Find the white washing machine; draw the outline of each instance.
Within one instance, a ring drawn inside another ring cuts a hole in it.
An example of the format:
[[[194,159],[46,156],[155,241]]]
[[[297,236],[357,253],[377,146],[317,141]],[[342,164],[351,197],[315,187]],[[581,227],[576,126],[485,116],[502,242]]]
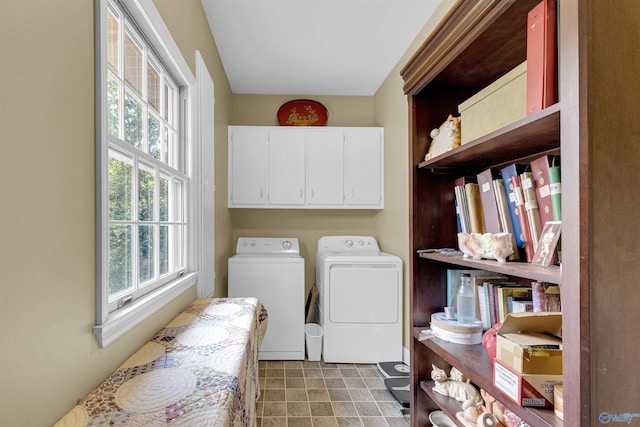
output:
[[[259,351],[259,360],[305,360],[305,337],[304,333],[305,315],[305,301],[304,260],[299,254],[299,246],[296,238],[252,238],[240,237],[237,243],[236,254],[228,259],[228,289],[229,297],[256,297],[268,311],[268,324],[267,331]]]
[[[324,332],[322,353],[324,361],[330,363],[372,363],[391,360],[402,360],[402,293],[403,273],[402,262],[399,257],[380,251],[377,240],[370,236],[327,236],[319,239],[316,257],[316,285],[318,289],[319,320]]]

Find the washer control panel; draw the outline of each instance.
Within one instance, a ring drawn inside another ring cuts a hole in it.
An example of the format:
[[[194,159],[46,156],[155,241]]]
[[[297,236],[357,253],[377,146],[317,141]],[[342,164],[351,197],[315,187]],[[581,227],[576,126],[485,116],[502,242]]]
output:
[[[236,248],[236,254],[271,254],[276,255],[280,254],[285,255],[299,255],[299,247],[297,238],[264,238],[260,237],[256,238],[248,237],[239,237]]]
[[[372,236],[326,236],[319,239],[318,244],[318,252],[351,253],[369,253],[376,254],[380,252],[380,249],[377,240]]]

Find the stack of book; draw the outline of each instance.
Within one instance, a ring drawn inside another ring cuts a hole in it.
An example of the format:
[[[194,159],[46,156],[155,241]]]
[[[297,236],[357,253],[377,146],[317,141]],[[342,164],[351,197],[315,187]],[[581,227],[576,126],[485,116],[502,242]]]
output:
[[[489,168],[474,176],[465,176],[457,178],[454,185],[458,232],[469,233],[511,233],[513,237],[514,252],[509,260],[525,260],[532,263],[545,223],[561,220],[561,208],[560,155],[544,155],[526,164],[511,164],[500,169]],[[559,260],[557,252],[550,263],[557,264]]]
[[[560,286],[543,282],[534,281],[529,284],[524,284],[512,282],[505,276],[499,275],[493,272],[484,270],[474,270],[448,269],[447,274],[447,306],[455,307],[460,274],[470,274],[476,293],[476,317],[481,323],[484,331],[497,323],[502,323],[509,313],[526,312],[561,312]]]

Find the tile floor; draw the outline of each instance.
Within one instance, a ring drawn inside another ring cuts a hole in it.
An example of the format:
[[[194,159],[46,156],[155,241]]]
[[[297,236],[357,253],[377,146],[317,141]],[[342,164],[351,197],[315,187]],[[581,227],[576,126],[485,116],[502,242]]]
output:
[[[376,365],[364,364],[328,364],[323,362],[301,361],[259,361],[261,393],[257,406],[257,427],[327,427],[359,426],[364,427],[405,427],[409,425],[408,414],[385,387],[382,375],[378,371]]]

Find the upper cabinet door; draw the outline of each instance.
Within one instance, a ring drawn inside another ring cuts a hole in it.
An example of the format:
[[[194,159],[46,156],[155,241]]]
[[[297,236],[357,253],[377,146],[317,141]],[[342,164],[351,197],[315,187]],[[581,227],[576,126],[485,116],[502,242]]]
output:
[[[272,130],[269,135],[269,161],[268,166],[269,188],[268,204],[273,205],[305,205],[305,154],[306,134],[305,130]]]
[[[267,196],[266,181],[267,175],[267,160],[268,134],[266,128],[229,127],[229,184],[228,207],[255,205],[265,205]]]
[[[317,131],[310,129],[308,134],[307,163],[307,205],[312,206],[341,206],[344,202],[344,132],[340,130],[333,130],[321,129]]]
[[[345,204],[352,207],[357,206],[382,209],[384,207],[383,190],[383,128],[370,128],[368,129],[347,129],[346,153],[347,157],[346,176],[346,193]]]
[[[228,206],[234,208],[301,208],[334,209],[383,209],[383,128],[307,127],[229,126],[229,189]]]

